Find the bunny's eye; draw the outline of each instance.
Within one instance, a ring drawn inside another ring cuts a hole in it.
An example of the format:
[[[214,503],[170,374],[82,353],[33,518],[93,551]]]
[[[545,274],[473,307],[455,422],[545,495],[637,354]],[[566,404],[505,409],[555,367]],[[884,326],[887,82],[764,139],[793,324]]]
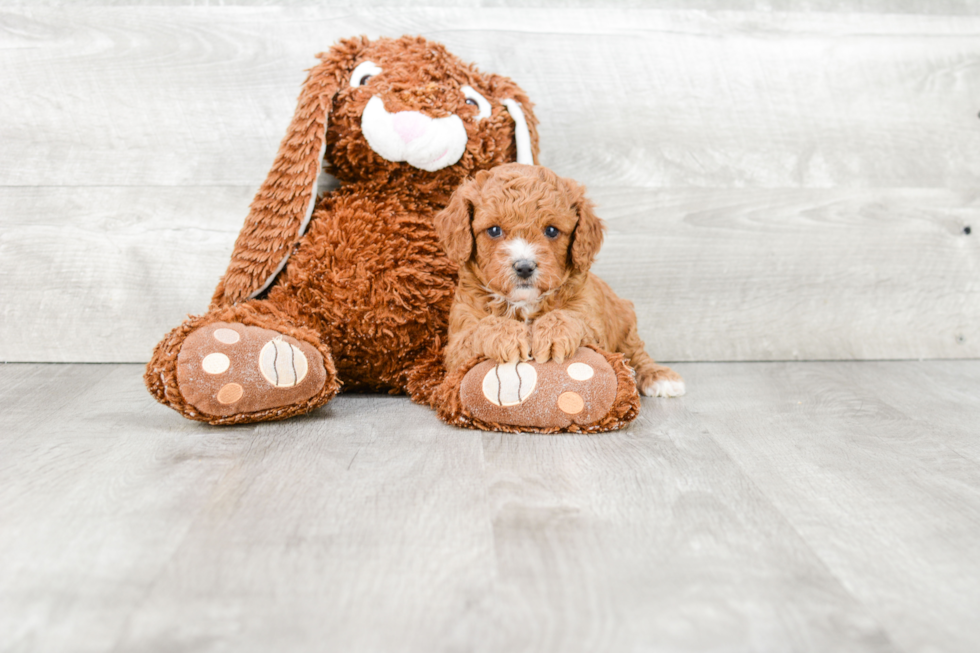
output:
[[[502,229],[498,226],[492,226],[485,231],[490,238],[495,239],[499,238],[502,234]]]
[[[467,85],[461,87],[461,91],[464,95],[466,104],[477,107],[479,111],[476,117],[478,121],[491,116],[491,104],[481,94],[471,87]]]
[[[556,238],[561,234],[558,228],[549,225],[545,228],[544,233],[550,239],[554,239]]]
[[[355,88],[366,84],[370,78],[382,72],[382,69],[370,61],[364,61],[356,66],[351,75],[350,82],[350,86]]]

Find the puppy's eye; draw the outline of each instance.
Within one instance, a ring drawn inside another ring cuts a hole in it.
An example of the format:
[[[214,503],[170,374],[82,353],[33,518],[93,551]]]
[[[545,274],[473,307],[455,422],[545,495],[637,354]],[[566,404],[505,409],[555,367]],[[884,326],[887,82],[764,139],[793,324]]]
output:
[[[465,104],[477,107],[479,110],[476,118],[478,121],[491,116],[491,105],[482,95],[470,86],[466,85],[461,87],[461,91],[466,99]]]
[[[492,226],[486,230],[487,235],[492,239],[496,239],[502,236],[502,229],[498,226]]]
[[[350,86],[355,88],[366,84],[370,78],[382,72],[382,69],[370,61],[364,61],[356,66],[351,75],[350,82]]]
[[[544,232],[547,238],[554,239],[556,238],[561,234],[558,228],[549,225],[545,228]]]

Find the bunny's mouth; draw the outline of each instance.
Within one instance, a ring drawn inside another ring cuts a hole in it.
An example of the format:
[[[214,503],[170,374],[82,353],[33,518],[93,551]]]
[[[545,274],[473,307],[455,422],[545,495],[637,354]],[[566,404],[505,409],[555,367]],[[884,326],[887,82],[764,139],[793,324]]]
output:
[[[414,167],[431,172],[439,170],[454,164],[461,158],[467,143],[467,135],[462,120],[456,115],[434,119],[417,111],[387,112],[381,99],[375,96],[370,99],[362,113],[361,126],[364,136],[372,150],[386,160],[394,162],[406,162]]]
[[[433,165],[448,154],[450,148],[446,148],[440,155],[426,164],[424,165],[431,166]]]

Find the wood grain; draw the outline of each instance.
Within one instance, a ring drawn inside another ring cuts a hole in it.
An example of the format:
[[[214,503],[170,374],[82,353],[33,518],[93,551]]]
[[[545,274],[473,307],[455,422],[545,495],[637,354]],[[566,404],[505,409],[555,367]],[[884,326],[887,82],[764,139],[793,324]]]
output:
[[[599,189],[593,192],[610,232],[594,269],[623,296],[635,301],[642,334],[652,355],[669,360],[814,360],[977,357],[980,353],[980,242],[970,225],[977,224],[980,196],[975,191],[889,190],[734,190],[661,191]]]
[[[489,624],[483,615],[474,615],[474,628],[484,651],[554,651],[705,650],[777,651],[782,650],[891,651],[889,636],[816,556],[708,434],[691,402],[645,401],[642,419],[628,431],[598,438],[563,436],[548,438],[486,434],[484,444],[499,577]]]
[[[3,392],[0,437],[0,635],[0,651],[80,650],[107,651],[114,646],[132,611],[172,557],[216,484],[250,442],[228,430],[208,439],[192,436],[181,423],[164,435],[155,426],[169,416],[149,410],[136,366],[1,366]]]
[[[527,89],[542,120],[542,162],[588,185],[611,229],[596,271],[636,304],[650,353],[665,361],[980,357],[976,180],[980,174],[980,124],[974,80],[980,53],[980,17],[973,3],[871,0],[842,7],[829,0],[777,3],[704,1],[687,9],[665,0],[651,10],[628,6],[524,9],[518,22],[509,8],[192,6],[10,7],[0,9],[0,275],[0,361],[144,361],[155,343],[187,314],[204,310],[255,191],[269,168],[312,55],[345,35],[420,33],[442,41],[462,58],[511,76]]]
[[[103,187],[0,188],[0,271],[5,281],[0,309],[2,337],[0,360],[73,361],[145,361],[164,334],[178,325],[188,313],[205,311],[216,282],[223,273],[253,191],[240,187],[139,188]]]
[[[946,424],[974,427],[976,410],[949,400],[949,394],[980,387],[977,363],[866,363],[764,366],[765,374],[752,374],[744,367],[735,367],[745,373],[723,381],[711,366],[698,367],[688,381],[702,393],[707,430],[807,542],[811,549],[879,621],[901,651],[967,651],[977,645],[976,616],[980,603],[980,562],[975,555],[980,517],[980,468],[976,458],[962,456],[963,433],[948,435]],[[939,568],[952,571],[940,579],[934,574]],[[922,387],[932,390],[928,398],[921,395]],[[913,596],[931,598],[921,605]]]
[[[112,8],[5,9],[0,16],[0,82],[6,90],[0,101],[0,177],[5,185],[258,185],[267,171],[292,112],[304,70],[315,62],[313,55],[343,36],[418,33],[440,40],[463,59],[515,78],[528,92],[542,121],[542,163],[586,183],[651,187],[973,187],[980,170],[980,109],[971,83],[980,49],[980,17],[885,14],[658,11],[619,9],[526,9],[516,25],[511,9],[387,9],[200,7],[116,7]]]
[[[965,226],[980,227],[980,196],[974,191],[923,190],[807,189],[657,190],[593,187],[590,191],[610,229],[594,270],[622,296],[635,301],[641,332],[653,357],[665,360],[739,360],[973,357],[980,355],[980,239],[964,233]],[[0,188],[0,273],[6,281],[0,310],[0,361],[146,361],[153,346],[188,313],[202,313],[224,268],[252,192],[246,187],[112,188]]]
[[[851,0],[845,4],[837,0],[536,0],[533,6],[565,10],[572,8],[627,8],[717,11],[752,11],[833,12],[838,13],[980,15],[980,8],[971,0]],[[507,7],[527,9],[527,4],[522,0],[356,0],[202,0],[73,0],[72,6],[105,6],[120,7],[143,6],[284,6],[291,7],[314,6],[355,9],[369,7],[402,8],[437,7],[468,7],[472,8]],[[0,0],[0,6],[61,6],[62,0]]]
[[[200,516],[123,631],[119,644],[122,649],[185,650],[214,637],[216,629],[256,650],[304,650],[315,641],[317,650],[358,651],[428,650],[453,630],[478,598],[485,594],[493,576],[493,543],[488,522],[480,436],[443,427],[429,410],[396,397],[349,397],[310,418],[255,430],[239,467],[222,478]],[[174,616],[186,626],[173,629]],[[226,596],[216,603],[215,588]]]
[[[152,401],[142,388],[139,365],[0,365],[0,651],[212,650],[539,651],[659,650],[816,651],[972,651],[980,634],[975,615],[980,607],[980,468],[974,432],[980,361],[903,362],[682,364],[691,392],[680,400],[644,400],[641,418],[627,431],[597,436],[540,436],[484,433],[447,428],[428,410],[399,397],[342,395],[312,415],[282,423],[220,428],[190,422]]]
[[[886,404],[913,422],[922,433],[941,431],[943,448],[980,465],[980,441],[973,419],[962,419],[980,413],[980,395],[975,391],[980,381],[969,364],[956,363],[940,370],[924,365],[917,367],[913,387],[905,376],[881,375],[877,366],[850,366],[848,372],[855,382],[869,389],[879,401]],[[946,405],[948,410],[936,411],[930,410],[935,405]]]

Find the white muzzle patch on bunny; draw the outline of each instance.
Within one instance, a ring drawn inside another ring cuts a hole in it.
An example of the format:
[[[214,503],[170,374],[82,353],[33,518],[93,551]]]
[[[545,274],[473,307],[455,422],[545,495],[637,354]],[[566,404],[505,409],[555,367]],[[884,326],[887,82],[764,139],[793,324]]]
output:
[[[416,111],[407,111],[392,113],[387,112],[381,99],[376,96],[370,99],[362,113],[361,124],[362,132],[371,149],[386,160],[394,162],[406,162],[415,167],[426,171],[433,172],[454,164],[461,158],[467,143],[467,134],[462,120],[455,115],[434,119]]]

